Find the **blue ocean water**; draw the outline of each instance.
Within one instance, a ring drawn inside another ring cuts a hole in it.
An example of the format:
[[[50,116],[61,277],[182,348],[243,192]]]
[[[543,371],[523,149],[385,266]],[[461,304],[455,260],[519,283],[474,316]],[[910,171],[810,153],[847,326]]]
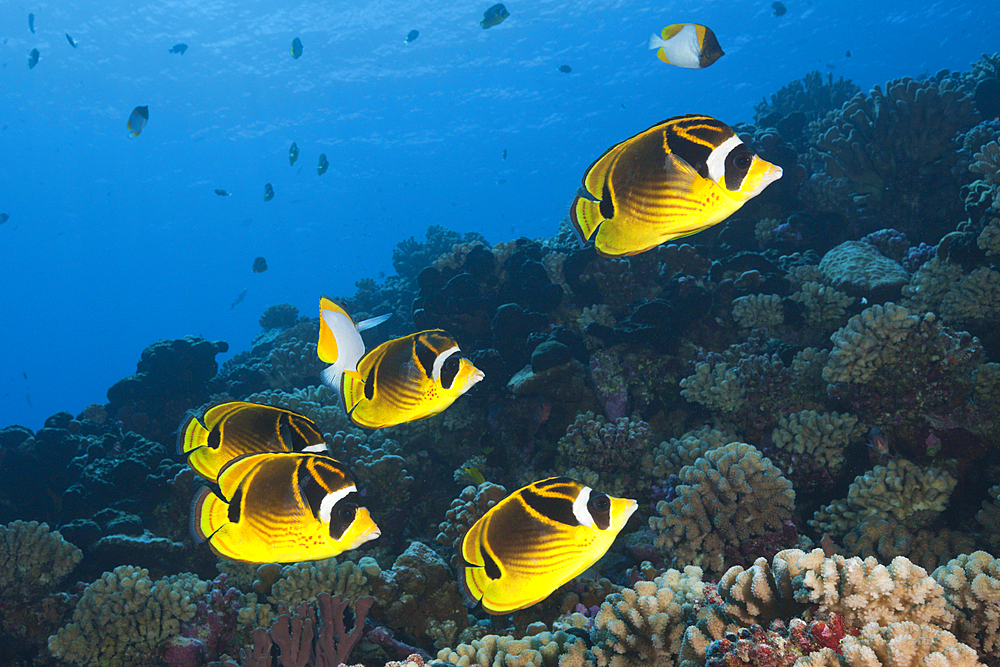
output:
[[[53,412],[106,402],[105,389],[134,370],[141,350],[156,340],[192,334],[230,342],[230,354],[246,349],[266,306],[288,302],[313,315],[320,294],[351,295],[357,280],[389,273],[395,244],[434,225],[481,233],[491,242],[553,235],[588,165],[607,147],[671,115],[709,113],[731,124],[752,119],[753,104],[814,69],[850,78],[864,90],[893,78],[967,69],[982,53],[996,51],[1000,3],[837,2],[787,0],[787,14],[775,17],[770,2],[508,1],[509,19],[485,31],[477,23],[490,2],[274,2],[186,0],[150,3],[0,3],[0,211],[11,216],[0,228],[0,425],[19,423],[35,429]],[[691,20],[713,27],[727,55],[709,69],[690,71],[664,65],[645,47],[649,35],[669,24]],[[149,105],[149,123],[136,139],[124,127],[136,105]],[[257,255],[266,257],[270,270],[254,275],[250,267]],[[288,47],[297,36],[305,47],[301,59],[292,59]],[[288,148],[294,140],[302,152],[296,165],[288,166]],[[329,156],[329,172],[316,175],[319,153]],[[40,51],[39,64],[29,71],[26,58],[33,47]],[[185,55],[167,52],[178,41],[190,45]],[[267,181],[277,193],[272,202],[262,199]],[[412,28],[421,31],[416,42],[402,42]],[[28,29],[28,12],[35,13],[35,34]]]

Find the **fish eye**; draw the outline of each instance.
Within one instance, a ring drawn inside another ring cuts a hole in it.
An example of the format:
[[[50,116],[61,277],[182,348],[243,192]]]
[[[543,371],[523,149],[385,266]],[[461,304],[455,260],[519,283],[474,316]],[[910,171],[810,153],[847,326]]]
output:
[[[602,496],[595,499],[595,509],[602,511],[610,509],[610,504],[609,500],[606,496]]]
[[[357,507],[356,505],[351,504],[341,507],[338,511],[338,516],[346,523],[351,522],[355,519]]]
[[[452,373],[456,372],[459,368],[460,364],[460,356],[456,354],[451,356],[444,362],[443,366],[443,370],[447,372]]]
[[[753,157],[751,153],[742,151],[734,155],[733,160],[733,165],[739,169],[748,169],[752,163]]]

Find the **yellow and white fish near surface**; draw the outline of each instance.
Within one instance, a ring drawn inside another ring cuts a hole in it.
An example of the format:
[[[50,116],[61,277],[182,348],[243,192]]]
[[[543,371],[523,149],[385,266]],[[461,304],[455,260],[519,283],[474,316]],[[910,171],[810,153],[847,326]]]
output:
[[[684,68],[696,69],[705,68],[711,65],[724,55],[715,33],[709,28],[699,24],[686,23],[670,25],[663,29],[660,36],[654,34],[650,36],[648,46],[650,50],[657,49],[657,57],[663,62]]]
[[[251,563],[312,561],[330,558],[380,536],[380,531],[363,504],[352,477],[345,466],[328,456],[304,453],[263,453],[244,455],[224,465],[218,477],[218,493],[203,486],[194,497],[191,512],[191,531],[198,543],[207,541],[217,555],[231,560]]]
[[[532,483],[514,492],[484,514],[464,537],[461,548],[463,567],[461,583],[466,596],[471,600],[481,602],[484,609],[491,614],[504,614],[528,607],[546,598],[560,586],[584,572],[604,555],[637,508],[636,500],[611,497],[566,477],[554,477]]]
[[[209,408],[200,419],[193,415],[183,423],[178,432],[177,452],[187,456],[187,462],[196,473],[213,482],[217,480],[220,470],[229,462],[245,454],[271,452],[278,453],[307,452],[324,454],[328,451],[324,440],[312,421],[302,415],[281,408],[238,401],[217,404]]]
[[[608,149],[587,170],[570,211],[571,221],[584,241],[593,240],[597,251],[603,256],[616,257],[641,253],[667,241],[699,232],[726,219],[782,175],[781,168],[761,159],[725,124],[709,116],[692,114],[667,119]]]
[[[367,353],[359,332],[387,319],[388,315],[355,324],[346,310],[324,296],[320,303],[320,329],[318,355],[322,361],[332,364],[321,373],[324,383],[339,391],[345,411],[354,424],[361,427],[375,429],[426,418],[441,412],[485,376],[461,352],[455,340],[443,330],[428,330],[388,341]]]

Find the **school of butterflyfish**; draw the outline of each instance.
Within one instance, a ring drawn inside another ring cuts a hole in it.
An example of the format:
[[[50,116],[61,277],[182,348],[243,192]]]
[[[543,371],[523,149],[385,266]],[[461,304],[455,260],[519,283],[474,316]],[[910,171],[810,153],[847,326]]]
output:
[[[249,563],[312,561],[332,557],[381,536],[349,469],[330,455],[321,433],[308,417],[278,407],[235,401],[215,405],[186,419],[178,431],[178,451],[205,482],[192,499],[190,522],[192,534],[222,558]],[[610,257],[633,255],[720,223],[782,175],[780,168],[761,159],[727,125],[707,115],[691,114],[670,118],[610,147],[588,167],[570,210],[570,219],[584,241],[593,243],[597,253]],[[505,614],[531,606],[595,564],[605,554],[637,508],[636,500],[612,497],[566,477],[552,477],[524,485],[487,511],[468,531],[460,543],[461,587],[468,600],[491,614]],[[340,304],[321,296],[317,355],[327,366],[321,373],[322,382],[335,390],[344,413],[359,428],[378,429],[439,415],[484,378],[448,332],[436,328],[393,338],[368,351],[361,333],[386,321],[390,314],[356,322]],[[687,69],[706,69],[724,55],[715,33],[705,25],[673,23],[649,38],[649,46],[663,62]],[[127,128],[136,138],[148,120],[148,108],[140,105],[131,113]],[[480,25],[493,28],[510,15],[501,3],[487,10]],[[290,46],[292,58],[302,57],[303,45],[297,37]],[[295,165],[300,151],[294,142],[289,151],[289,163]],[[324,174],[330,163],[321,155],[317,173]],[[256,273],[267,269],[262,257],[253,265]],[[270,184],[265,185],[265,202],[275,195]],[[480,484],[483,476],[472,467],[469,474]],[[413,29],[404,43],[413,43],[419,32]]]

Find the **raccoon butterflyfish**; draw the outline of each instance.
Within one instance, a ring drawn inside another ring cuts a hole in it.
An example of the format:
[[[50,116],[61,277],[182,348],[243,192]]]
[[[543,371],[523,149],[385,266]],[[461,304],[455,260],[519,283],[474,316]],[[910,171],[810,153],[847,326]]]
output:
[[[183,55],[189,47],[184,43],[179,43],[174,45],[171,49],[168,50],[168,53],[172,53],[179,54]]]
[[[37,64],[40,58],[40,54],[37,48],[33,48],[29,53],[28,62],[28,68],[33,69]]]
[[[571,221],[585,241],[593,239],[600,255],[615,257],[641,253],[669,240],[693,234],[723,221],[783,174],[781,168],[763,160],[741,141],[730,127],[708,115],[687,115],[668,119],[610,148],[588,168],[571,208]]]
[[[67,33],[65,33],[65,36],[70,45],[74,48],[77,48],[78,45],[76,41]]]
[[[132,110],[127,124],[127,128],[130,132],[132,137],[136,137],[140,134],[148,120],[148,106],[137,106]]]
[[[663,62],[684,68],[705,68],[711,65],[724,55],[714,32],[709,28],[699,24],[688,23],[669,25],[662,30],[661,36],[651,35],[648,42],[649,50],[657,49],[657,56]]]
[[[264,187],[264,201],[270,201],[274,196],[274,191],[271,183],[266,183]]]
[[[207,409],[200,419],[192,414],[178,429],[177,452],[186,456],[189,466],[199,475],[214,482],[225,464],[245,454],[270,452],[277,453],[326,453],[327,449],[322,436],[311,420],[297,413],[280,408],[239,401],[217,404]]]
[[[359,331],[374,325],[370,319],[357,326],[346,312],[324,296],[321,300],[320,333],[318,351],[320,359],[332,365],[322,372],[323,382],[339,391],[345,411],[352,422],[361,427],[375,429],[430,417],[443,411],[485,375],[463,357],[455,340],[441,329],[424,331],[385,342],[366,354]]]
[[[484,12],[484,16],[480,23],[483,29],[487,29],[500,23],[509,16],[509,12],[502,3],[497,3]]]
[[[407,44],[411,43],[417,39],[419,35],[419,31],[414,29],[409,32],[403,42]]]
[[[252,271],[255,273],[262,273],[267,271],[268,267],[265,257],[259,256],[255,258],[252,267]]]
[[[289,157],[290,165],[294,165],[298,158],[299,154],[299,150],[297,145],[294,141],[290,146],[289,153]]]
[[[298,59],[302,55],[303,51],[303,46],[301,40],[297,37],[293,39],[290,50],[293,59]]]
[[[481,602],[484,609],[491,614],[504,614],[528,607],[546,598],[560,586],[582,573],[603,556],[638,506],[635,500],[611,497],[566,477],[554,477],[535,482],[514,492],[485,513],[466,534],[462,541],[461,556],[463,562],[462,587],[470,601]]]
[[[365,507],[347,468],[339,462],[325,455],[304,453],[259,453],[244,455],[227,463],[218,474],[218,493],[204,486],[194,497],[191,510],[191,530],[198,542],[208,541],[216,555],[232,560],[252,563],[313,561],[331,558],[380,536],[380,531]]]
[[[322,175],[326,172],[329,167],[329,163],[325,154],[326,153],[320,153],[317,169],[318,174]]]

